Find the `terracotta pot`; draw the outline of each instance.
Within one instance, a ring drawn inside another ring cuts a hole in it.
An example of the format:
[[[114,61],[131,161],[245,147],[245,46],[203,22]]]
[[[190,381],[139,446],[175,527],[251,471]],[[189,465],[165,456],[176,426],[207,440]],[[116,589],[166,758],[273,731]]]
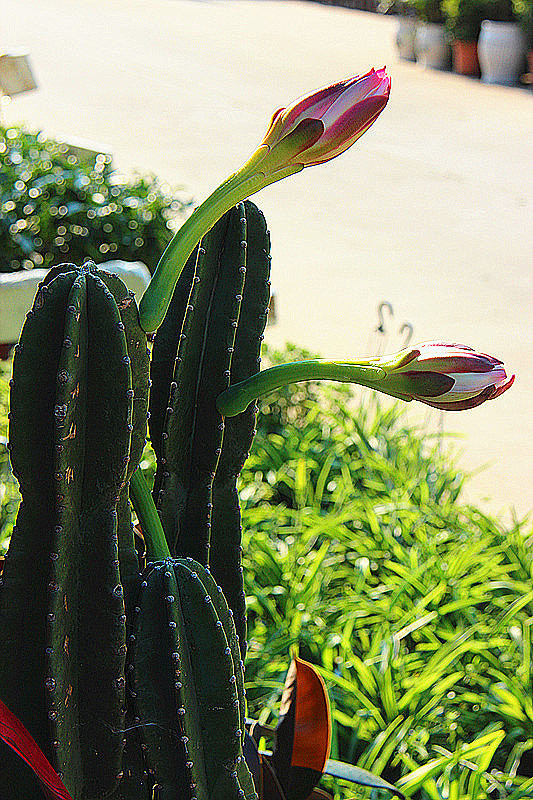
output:
[[[482,77],[482,81],[490,84],[514,85],[517,81],[522,68],[526,49],[525,39],[518,25],[510,22],[497,22],[489,20],[483,20],[481,27],[481,32],[478,43],[478,51]]]
[[[455,72],[462,75],[475,76],[480,76],[480,68],[478,58],[476,41],[468,41],[456,40],[452,42],[452,52],[453,68]]]

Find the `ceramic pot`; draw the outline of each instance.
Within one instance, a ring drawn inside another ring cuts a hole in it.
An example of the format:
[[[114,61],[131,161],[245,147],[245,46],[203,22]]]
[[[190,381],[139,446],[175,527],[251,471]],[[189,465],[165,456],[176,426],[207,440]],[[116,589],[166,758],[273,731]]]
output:
[[[522,32],[517,24],[510,22],[497,22],[489,20],[483,20],[481,27],[481,31],[478,43],[478,51],[482,81],[491,84],[514,85],[517,81],[523,66],[526,49],[526,43]]]
[[[396,44],[400,58],[410,61],[415,61],[415,38],[417,26],[417,21],[414,17],[401,16],[398,21],[398,25],[396,35]]]
[[[415,52],[417,61],[421,62],[426,67],[443,70],[449,68],[451,59],[451,50],[445,28],[442,24],[434,23],[421,23],[417,28],[415,39]]]
[[[456,40],[452,42],[452,56],[453,68],[456,73],[469,76],[480,76],[480,69],[477,51],[477,41],[468,41]]]

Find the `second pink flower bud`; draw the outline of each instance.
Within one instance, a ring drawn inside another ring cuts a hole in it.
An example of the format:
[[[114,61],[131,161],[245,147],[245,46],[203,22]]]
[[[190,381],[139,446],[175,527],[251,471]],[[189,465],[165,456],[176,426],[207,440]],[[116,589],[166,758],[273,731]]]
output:
[[[417,400],[441,410],[463,410],[473,408],[490,399],[494,399],[510,388],[514,381],[514,375],[508,377],[502,362],[493,356],[478,352],[464,345],[445,342],[426,342],[402,353],[397,362],[383,367],[387,374],[382,384],[383,389],[405,400]]]

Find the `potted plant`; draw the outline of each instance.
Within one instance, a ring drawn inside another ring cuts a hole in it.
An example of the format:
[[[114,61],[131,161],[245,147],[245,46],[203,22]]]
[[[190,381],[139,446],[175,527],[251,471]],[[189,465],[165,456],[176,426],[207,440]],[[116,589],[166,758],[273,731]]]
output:
[[[482,0],[445,0],[446,26],[451,39],[453,70],[459,74],[479,76],[480,72],[477,50],[477,43],[481,27],[481,23],[485,14],[485,7]]]
[[[398,14],[398,22],[395,40],[398,51],[399,57],[405,60],[416,62],[415,47],[415,39],[418,22],[413,4],[407,0],[400,0],[390,5]],[[384,7],[382,3],[378,9],[380,10]]]
[[[528,68],[529,79],[530,84],[533,80],[533,0],[527,0],[519,11],[519,23],[525,38],[527,62]]]
[[[526,49],[525,37],[517,21],[513,6],[512,0],[488,0],[485,9],[485,15],[481,25],[481,30],[478,45],[478,50],[482,80],[487,83],[492,83],[506,85],[514,85],[517,81],[518,77],[523,66]]]
[[[418,26],[415,38],[415,47],[416,59],[424,64],[424,66],[436,69],[449,69],[451,58],[451,51],[447,33],[444,24],[444,15],[440,0],[414,0],[413,4],[420,23]]]

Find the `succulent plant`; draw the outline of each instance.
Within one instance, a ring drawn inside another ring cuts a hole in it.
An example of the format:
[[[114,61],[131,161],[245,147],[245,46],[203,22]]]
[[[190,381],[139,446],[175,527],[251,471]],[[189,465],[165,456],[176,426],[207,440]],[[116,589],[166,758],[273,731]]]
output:
[[[149,353],[134,299],[119,278],[88,263],[84,266],[62,265],[51,270],[39,289],[16,349],[11,390],[10,455],[23,498],[5,566],[0,604],[0,668],[2,700],[20,720],[57,771],[74,800],[97,798],[209,798],[257,798],[242,752],[244,737],[243,663],[246,633],[240,547],[240,516],[235,484],[254,435],[254,408],[232,419],[223,444],[224,424],[215,399],[229,384],[233,358],[239,380],[256,372],[269,298],[269,243],[264,217],[249,201],[229,211],[197,247],[178,287],[167,319],[154,340],[151,432],[159,461],[157,480],[160,510],[172,558],[151,563],[143,574],[135,548],[130,501],[130,480],[138,466],[145,442],[149,384]],[[8,750],[0,768],[0,784],[14,787],[12,798],[42,798],[37,778]]]

